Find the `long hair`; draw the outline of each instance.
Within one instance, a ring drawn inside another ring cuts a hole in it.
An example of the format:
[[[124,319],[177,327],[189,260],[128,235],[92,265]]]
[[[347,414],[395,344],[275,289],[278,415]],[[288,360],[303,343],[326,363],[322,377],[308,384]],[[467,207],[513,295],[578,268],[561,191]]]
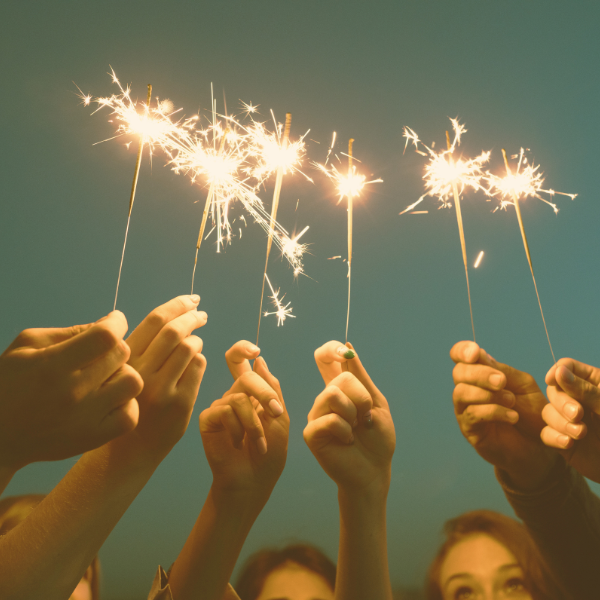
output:
[[[4,498],[0,500],[0,536],[4,535],[14,528],[26,519],[34,509],[45,497],[45,495],[39,494],[27,494],[29,495],[13,496]],[[99,590],[100,568],[98,557],[94,557],[83,578],[89,582],[92,595],[92,600],[100,600]]]
[[[265,581],[269,574],[287,563],[294,563],[322,577],[328,584],[333,592],[335,588],[336,566],[324,553],[314,546],[302,544],[296,544],[287,546],[281,549],[263,549],[250,556],[245,563],[236,583],[235,590],[242,600],[256,600],[260,593]]]
[[[446,522],[444,527],[445,539],[429,568],[426,579],[426,600],[444,600],[440,584],[440,576],[443,563],[449,552],[455,545],[469,536],[480,534],[487,535],[502,545],[514,555],[524,574],[525,584],[533,600],[564,600],[564,596],[524,525],[509,517],[496,512],[486,510],[470,511]]]

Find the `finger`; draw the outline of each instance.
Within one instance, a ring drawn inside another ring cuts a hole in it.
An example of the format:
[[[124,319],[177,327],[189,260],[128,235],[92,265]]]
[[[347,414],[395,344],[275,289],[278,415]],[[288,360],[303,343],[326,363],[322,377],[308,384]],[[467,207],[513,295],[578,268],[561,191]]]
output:
[[[305,442],[311,449],[327,443],[333,439],[344,445],[351,445],[354,441],[354,436],[351,425],[345,420],[337,414],[331,413],[308,423],[304,430],[303,435]]]
[[[256,373],[250,371],[242,374],[234,383],[230,390],[230,393],[242,393],[256,398],[267,412],[267,413],[276,418],[283,412],[276,414],[270,406],[272,400],[279,404],[278,395],[266,381]]]
[[[126,363],[130,355],[130,349],[126,342],[121,340],[115,348],[80,371],[78,377],[83,387],[89,390],[97,389],[119,369]]]
[[[335,341],[331,341],[316,349],[314,355],[317,366],[326,385],[333,379],[343,372],[342,365],[350,358],[354,358],[354,352],[339,342]]]
[[[228,402],[244,430],[249,440],[256,448],[261,455],[267,453],[267,445],[263,425],[254,408],[251,400],[246,394],[240,393],[236,393],[227,396]]]
[[[164,326],[177,317],[191,310],[195,310],[199,303],[200,297],[196,295],[184,295],[175,298],[164,304],[156,308],[150,313],[145,318],[132,333],[127,340],[134,356],[138,356],[145,352],[148,347]]]
[[[206,358],[200,352],[193,357],[177,384],[177,390],[189,397],[193,398],[194,403],[195,403],[207,364]]]
[[[110,378],[98,390],[87,399],[102,408],[102,412],[108,414],[113,410],[135,398],[141,393],[144,383],[138,372],[129,365],[125,364]]]
[[[562,364],[555,371],[555,376],[558,386],[567,394],[597,414],[600,414],[600,389],[595,385],[576,375]]]
[[[373,406],[378,407],[383,407],[387,408],[388,404],[386,399],[373,382],[363,365],[356,351],[351,343],[347,341],[346,346],[354,352],[354,357],[347,360],[348,371],[354,375],[363,385],[371,396],[373,401]]]
[[[73,328],[73,336],[65,341],[56,344],[45,349],[47,355],[59,361],[61,367],[69,369],[81,369],[93,362],[117,346],[122,340],[128,328],[127,321],[123,313],[119,311],[113,311],[107,316],[95,323],[91,327],[83,326],[80,333],[75,333],[79,326]]]
[[[152,342],[144,353],[144,370],[148,372],[156,372],[163,366],[173,352],[180,344],[186,338],[196,329],[203,326],[207,320],[206,312],[191,310],[175,318],[165,325]]]
[[[256,358],[260,353],[260,349],[249,341],[242,340],[235,343],[225,354],[226,361],[229,369],[234,379],[237,379],[241,374],[252,370],[252,369],[248,361]]]
[[[308,417],[309,422],[317,419],[327,414],[335,413],[350,424],[352,428],[358,424],[356,405],[335,385],[329,385],[325,390],[318,395],[311,410],[310,411]]]
[[[587,431],[585,424],[576,424],[572,423],[566,419],[556,410],[552,404],[547,404],[542,411],[542,418],[548,426],[559,433],[566,435],[574,439],[580,439],[584,437]]]
[[[239,448],[243,440],[245,433],[244,429],[230,404],[224,405],[214,405],[203,411],[199,416],[200,430],[201,434],[217,433],[224,429],[229,433],[232,443],[235,448]]]
[[[453,400],[456,414],[462,414],[467,407],[473,404],[497,404],[511,409],[516,403],[516,398],[512,392],[505,390],[494,392],[472,385],[463,383],[459,383],[455,387],[453,394]]]
[[[547,395],[550,402],[556,411],[564,417],[567,420],[574,423],[580,422],[583,418],[585,414],[583,406],[569,395],[561,390],[561,389],[554,386],[547,386]]]
[[[494,423],[502,422],[511,424],[515,424],[520,417],[516,411],[494,404],[483,405],[471,405],[464,411],[460,417],[460,422],[462,427],[467,430],[474,430],[483,425]]]
[[[25,347],[40,349],[66,341],[82,333],[94,325],[94,323],[88,323],[90,324],[78,325],[62,328],[30,328],[22,331],[9,346],[10,349]]]
[[[453,346],[450,351],[450,358],[456,363],[463,363],[472,364],[477,363],[480,359],[481,355],[486,353],[474,342],[470,341],[460,341]]]
[[[453,377],[455,385],[460,383],[464,383],[491,391],[497,391],[505,387],[507,381],[505,375],[500,371],[488,366],[477,364],[473,364],[457,363],[453,370]]]
[[[101,446],[109,441],[134,430],[138,423],[139,419],[139,406],[136,399],[132,398],[110,412],[102,421],[100,426],[99,433],[102,439]]]
[[[271,401],[269,405],[273,413],[281,414],[286,409],[284,400],[279,381],[275,376],[270,373],[266,362],[263,357],[259,357],[254,361],[253,371],[266,381],[269,386],[276,391],[278,397],[279,403]]]
[[[350,399],[355,406],[357,411],[357,419],[361,422],[364,418],[368,417],[373,405],[372,397],[362,383],[350,372],[344,372],[331,381],[330,386],[336,386]]]
[[[190,335],[183,340],[171,354],[167,360],[158,372],[162,381],[167,382],[170,387],[175,387],[190,363],[196,354],[201,353],[203,347],[203,343],[202,339],[194,335]]]
[[[557,431],[546,425],[541,431],[540,436],[545,445],[554,448],[563,449],[567,449],[574,445],[574,440],[568,436]]]
[[[564,367],[577,377],[588,381],[594,385],[600,384],[600,370],[594,367],[570,358],[562,358],[554,365],[551,368],[546,375],[545,381],[549,385],[557,385],[556,372],[559,367]]]

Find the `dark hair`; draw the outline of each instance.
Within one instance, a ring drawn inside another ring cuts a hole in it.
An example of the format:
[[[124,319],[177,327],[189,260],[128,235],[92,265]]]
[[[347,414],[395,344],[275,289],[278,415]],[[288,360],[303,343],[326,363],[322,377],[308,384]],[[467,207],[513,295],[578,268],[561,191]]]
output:
[[[280,549],[274,549],[270,548],[261,550],[250,556],[245,563],[236,583],[235,590],[242,600],[254,600],[258,597],[269,574],[288,563],[294,563],[322,577],[334,592],[336,573],[336,565],[320,550],[316,547],[304,544],[293,544]]]
[[[45,497],[45,495],[39,494],[27,494],[29,495],[13,496],[4,498],[0,500],[0,536],[6,534],[26,519],[30,514],[41,502]],[[85,573],[84,577],[89,582],[92,595],[92,600],[99,600],[99,587],[100,569],[98,557],[95,557]]]
[[[509,517],[496,512],[485,510],[479,510],[466,513],[446,522],[444,528],[446,538],[429,568],[426,580],[426,600],[444,600],[440,584],[440,576],[442,565],[450,550],[459,542],[472,535],[483,534],[492,538],[502,545],[514,555],[523,571],[526,588],[534,600],[562,600],[563,596],[549,569],[544,562],[533,540],[523,524]]]

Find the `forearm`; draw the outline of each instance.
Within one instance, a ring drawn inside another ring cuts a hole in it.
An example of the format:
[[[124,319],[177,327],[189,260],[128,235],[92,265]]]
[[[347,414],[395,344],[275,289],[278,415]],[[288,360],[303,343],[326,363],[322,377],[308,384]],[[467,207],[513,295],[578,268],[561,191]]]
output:
[[[129,452],[128,448],[116,440],[98,449],[84,454],[76,464],[50,494],[38,505],[27,519],[0,540],[0,595],[4,600],[15,599],[23,600],[43,598],[47,600],[63,600],[69,597],[108,535],[155,470],[158,463],[143,462]]]
[[[251,528],[266,502],[266,498],[255,498],[247,494],[220,494],[211,488],[203,507],[191,533],[171,570],[169,581],[173,597],[179,600],[220,600],[224,593],[242,547]]]
[[[392,596],[388,564],[386,532],[386,506],[388,486],[387,484],[368,494],[349,493],[339,489],[338,494],[340,513],[340,536],[335,595],[336,600],[391,600]]]

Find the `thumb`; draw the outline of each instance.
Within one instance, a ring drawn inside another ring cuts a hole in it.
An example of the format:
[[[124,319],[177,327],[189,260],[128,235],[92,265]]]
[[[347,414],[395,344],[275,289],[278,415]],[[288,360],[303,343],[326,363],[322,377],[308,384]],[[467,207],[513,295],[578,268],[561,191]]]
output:
[[[600,389],[591,383],[575,375],[567,368],[563,365],[559,365],[555,372],[555,377],[558,384],[562,390],[574,399],[579,401],[585,407],[591,410],[596,414],[600,414]]]

